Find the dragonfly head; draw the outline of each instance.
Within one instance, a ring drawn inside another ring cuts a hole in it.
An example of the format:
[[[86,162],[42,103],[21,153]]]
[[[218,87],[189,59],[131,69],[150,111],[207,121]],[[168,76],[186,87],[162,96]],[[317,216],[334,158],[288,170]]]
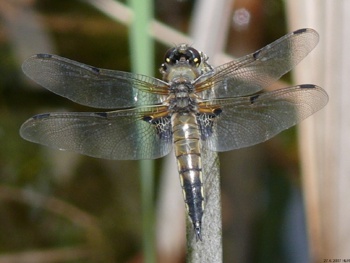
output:
[[[163,75],[163,79],[169,82],[171,81],[175,72],[182,74],[184,74],[180,72],[186,72],[185,74],[191,79],[197,78],[201,73],[200,67],[202,62],[203,57],[205,57],[203,53],[191,47],[186,44],[180,44],[180,45],[172,48],[167,51],[165,55],[164,62],[161,66],[160,71]]]
[[[199,66],[201,62],[201,55],[199,51],[194,48],[191,47],[186,44],[180,44],[179,46],[175,47],[172,48],[167,51],[165,55],[165,64],[174,65],[177,63],[182,62],[188,62],[188,64],[195,67],[199,67]]]

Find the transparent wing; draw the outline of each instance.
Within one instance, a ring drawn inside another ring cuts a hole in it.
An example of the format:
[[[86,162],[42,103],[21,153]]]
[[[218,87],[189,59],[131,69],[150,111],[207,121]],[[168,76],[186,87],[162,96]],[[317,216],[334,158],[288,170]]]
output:
[[[143,120],[151,108],[146,107],[134,110],[123,110],[104,113],[49,113],[37,115],[29,119],[21,126],[20,133],[23,138],[33,142],[45,145],[56,149],[67,150],[98,158],[123,160],[152,159],[162,157],[170,152],[172,145],[170,122],[163,118],[161,129],[147,121]]]
[[[322,88],[312,85],[302,85],[278,90],[248,97],[216,100],[204,103],[200,107],[207,106],[212,107],[218,104],[222,112],[212,120],[210,135],[205,138],[203,142],[210,150],[217,151],[228,151],[253,145],[267,140],[282,131],[296,124],[324,107],[328,101],[328,95]]]
[[[80,104],[97,108],[111,109],[132,107],[144,105],[151,105],[160,103],[165,100],[168,88],[166,83],[158,79],[142,75],[119,71],[100,69],[58,56],[46,54],[39,54],[29,58],[23,63],[22,68],[25,74],[40,85],[55,93]]]
[[[206,99],[231,97],[246,96],[260,91],[274,82],[283,75],[288,72],[296,65],[317,45],[319,37],[316,31],[309,29],[301,29],[288,34],[259,50],[253,53],[215,68],[213,75],[200,81],[196,86],[199,97]]]

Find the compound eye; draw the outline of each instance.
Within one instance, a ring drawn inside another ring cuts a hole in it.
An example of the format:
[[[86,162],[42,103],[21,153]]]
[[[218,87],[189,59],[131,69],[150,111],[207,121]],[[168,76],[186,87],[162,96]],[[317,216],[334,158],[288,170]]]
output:
[[[165,55],[165,59],[164,59],[167,64],[171,64],[171,65],[175,64],[178,59],[179,59],[178,56],[178,52],[176,48],[172,48],[168,50]]]
[[[186,56],[190,64],[196,67],[198,67],[200,65],[201,61],[201,57],[199,51],[191,47],[188,47],[186,54]]]

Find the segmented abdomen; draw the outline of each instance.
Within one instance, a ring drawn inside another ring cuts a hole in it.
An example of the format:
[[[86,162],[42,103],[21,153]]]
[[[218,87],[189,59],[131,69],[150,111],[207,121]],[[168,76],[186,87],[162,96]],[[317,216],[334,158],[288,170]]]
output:
[[[172,125],[175,155],[177,160],[179,175],[187,210],[192,221],[196,233],[197,239],[201,239],[201,223],[204,207],[204,203],[202,183],[202,168],[200,152],[201,147],[199,126],[198,126],[195,114],[191,113],[174,113],[172,117]]]

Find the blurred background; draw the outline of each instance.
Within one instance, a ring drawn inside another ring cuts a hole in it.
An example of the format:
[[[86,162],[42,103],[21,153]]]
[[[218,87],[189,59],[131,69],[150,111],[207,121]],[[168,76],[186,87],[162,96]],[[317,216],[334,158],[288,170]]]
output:
[[[158,69],[163,60],[166,50],[176,44],[186,42],[208,53],[212,64],[217,65],[254,51],[296,29],[307,27],[315,28],[320,34],[320,44],[310,56],[273,88],[302,83],[312,83],[324,87],[330,95],[330,103],[313,118],[299,127],[287,130],[266,143],[220,155],[222,192],[223,248],[223,262],[320,262],[326,259],[350,259],[349,220],[349,209],[346,203],[349,186],[350,167],[347,160],[350,142],[348,138],[349,120],[346,115],[348,94],[349,46],[347,22],[350,5],[345,1],[325,1],[239,0],[233,1],[151,0],[153,17],[148,26],[154,52],[152,63],[156,77],[161,78]],[[94,111],[53,94],[32,82],[21,72],[21,64],[28,57],[37,53],[52,53],[97,67],[126,71],[132,71],[131,60],[136,53],[133,49],[130,27],[133,11],[126,1],[94,0],[79,1],[45,0],[0,0],[0,254],[0,263],[19,262],[144,262],[142,243],[142,207],[140,177],[140,164],[136,161],[108,161],[50,149],[24,141],[19,135],[19,128],[24,121],[35,114],[53,111]],[[155,160],[154,183],[154,196],[151,201],[156,206],[155,225],[158,262],[185,262],[185,212],[177,171],[171,165],[173,156]]]

